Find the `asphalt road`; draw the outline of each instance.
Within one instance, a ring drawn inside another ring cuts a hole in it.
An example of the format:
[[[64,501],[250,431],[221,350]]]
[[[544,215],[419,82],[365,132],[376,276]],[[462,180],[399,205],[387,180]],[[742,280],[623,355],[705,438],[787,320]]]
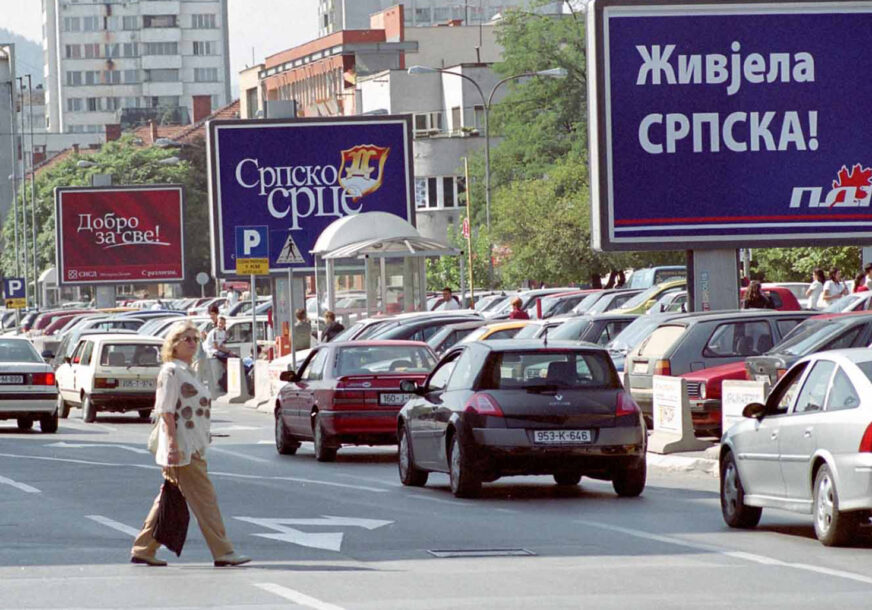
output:
[[[869,608],[872,603],[872,541],[866,536],[852,549],[825,549],[814,538],[810,517],[766,510],[760,528],[745,533],[726,529],[720,517],[716,479],[701,474],[649,470],[649,485],[640,499],[619,499],[608,484],[585,479],[579,488],[558,489],[549,477],[508,478],[485,486],[481,499],[459,501],[451,496],[446,475],[433,475],[426,489],[403,488],[397,479],[394,447],[341,449],[336,464],[317,464],[308,443],[294,456],[278,456],[272,444],[272,422],[268,416],[239,407],[215,407],[212,432],[230,435],[216,439],[208,459],[228,531],[238,550],[255,558],[247,567],[216,569],[194,521],[181,559],[164,550],[158,555],[170,561],[168,569],[128,564],[130,545],[161,482],[160,471],[144,448],[150,425],[129,416],[100,415],[96,425],[83,424],[76,409],[57,434],[19,433],[11,422],[0,422],[0,608],[312,608],[320,610],[438,608],[801,608],[810,607]]]

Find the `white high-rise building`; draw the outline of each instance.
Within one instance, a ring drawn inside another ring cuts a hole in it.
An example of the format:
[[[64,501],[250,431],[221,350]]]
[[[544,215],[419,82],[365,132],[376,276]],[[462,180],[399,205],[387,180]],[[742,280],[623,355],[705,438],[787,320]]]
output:
[[[443,24],[453,20],[460,20],[467,25],[487,22],[507,9],[529,5],[529,0],[318,0],[319,18],[319,37],[338,31],[352,29],[368,29],[370,23],[369,18],[372,14],[398,4],[404,5],[405,25],[409,27],[429,26]],[[546,12],[557,13],[562,11],[563,2],[554,2],[540,9]]]
[[[230,102],[229,43],[227,21],[227,0],[42,0],[46,98],[46,128],[53,133],[102,133],[108,124],[143,122],[150,119],[186,124]]]

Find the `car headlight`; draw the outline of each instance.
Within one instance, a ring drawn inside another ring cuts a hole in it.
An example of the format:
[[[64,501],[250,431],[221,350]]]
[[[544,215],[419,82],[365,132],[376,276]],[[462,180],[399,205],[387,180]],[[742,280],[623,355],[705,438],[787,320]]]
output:
[[[703,382],[700,384],[699,391],[700,399],[705,400],[707,396],[706,391],[706,384],[707,383]]]

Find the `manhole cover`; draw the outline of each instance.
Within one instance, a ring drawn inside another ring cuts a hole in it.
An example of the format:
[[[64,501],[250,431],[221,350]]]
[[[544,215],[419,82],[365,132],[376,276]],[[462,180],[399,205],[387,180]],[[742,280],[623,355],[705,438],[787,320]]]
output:
[[[514,549],[454,549],[428,550],[427,552],[437,558],[485,557],[514,556],[535,556],[535,553],[529,550],[520,548]]]

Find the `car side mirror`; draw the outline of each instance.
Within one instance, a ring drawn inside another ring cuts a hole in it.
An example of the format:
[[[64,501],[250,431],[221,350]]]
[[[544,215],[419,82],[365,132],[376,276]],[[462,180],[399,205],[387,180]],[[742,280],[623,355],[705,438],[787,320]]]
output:
[[[405,393],[417,394],[421,394],[421,388],[417,382],[413,380],[402,380],[400,383],[400,390]]]
[[[761,421],[765,414],[766,408],[764,404],[756,402],[747,404],[742,412],[742,416],[746,418],[754,418]]]
[[[299,381],[299,377],[295,371],[282,371],[279,377],[281,381],[288,382],[294,382]]]

